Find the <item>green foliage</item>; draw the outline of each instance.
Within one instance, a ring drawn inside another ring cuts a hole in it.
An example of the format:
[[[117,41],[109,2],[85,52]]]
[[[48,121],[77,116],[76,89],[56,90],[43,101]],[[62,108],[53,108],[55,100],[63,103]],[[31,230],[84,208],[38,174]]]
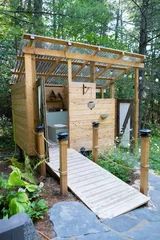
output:
[[[27,194],[24,192],[18,192],[14,194],[14,197],[10,197],[9,204],[9,214],[12,215],[17,214],[15,213],[25,212],[27,211],[29,203],[29,200]]]
[[[126,182],[130,182],[132,174],[134,170],[134,167],[139,168],[140,164],[140,145],[138,145],[136,151],[135,149],[134,154],[130,153],[129,149],[125,149],[121,147],[118,147],[108,152],[105,152],[99,155],[98,164],[105,169],[109,171],[121,179]],[[152,169],[158,174],[160,174],[160,128],[158,128],[154,127],[154,135],[151,136],[150,147],[149,163],[150,169]]]
[[[160,135],[158,136],[152,136],[151,139],[150,155],[150,168],[153,169],[156,173],[160,174]],[[157,131],[158,133],[158,130]]]
[[[3,115],[4,116],[0,117],[0,149],[4,150],[6,149],[10,149],[12,150],[14,148],[13,135],[12,123],[11,122],[8,118]]]
[[[151,136],[155,137],[159,137],[160,139],[160,125],[157,123],[151,123],[149,120],[144,126],[144,128],[147,128],[151,130]]]
[[[0,21],[1,25],[0,32],[0,37],[1,41],[0,46],[0,79],[1,83],[0,90],[0,111],[7,116],[11,111],[10,91],[9,83],[11,79],[11,71],[15,66],[16,55],[19,49],[21,37],[25,32],[83,42],[114,48],[136,52],[140,52],[140,46],[143,47],[147,54],[145,73],[145,77],[143,85],[143,120],[146,124],[149,118],[154,123],[159,122],[160,110],[159,106],[160,98],[160,89],[159,68],[160,64],[159,51],[160,40],[159,33],[159,24],[160,20],[159,7],[160,5],[158,0],[145,2],[141,0],[137,1],[123,0],[119,1],[115,0],[110,1],[102,0],[57,0],[52,1],[44,0],[35,1],[27,0],[23,1],[17,0],[12,0],[8,1],[3,1],[0,5]],[[126,77],[117,82],[117,94],[118,98],[133,98],[133,83],[132,79]],[[147,34],[146,38],[139,36],[146,32]],[[143,25],[142,32],[140,30]]]
[[[128,76],[127,75],[122,77],[117,81],[115,82],[116,90],[116,98],[121,99],[133,99],[134,93],[134,87],[133,74]],[[126,83],[127,81],[127,85]]]
[[[151,129],[150,146],[150,150],[149,161],[150,169],[152,169],[158,174],[160,174],[160,126],[159,124],[151,123],[148,120],[148,122],[145,126],[145,128]]]
[[[43,199],[39,199],[41,188],[38,186],[27,181],[23,178],[23,173],[16,167],[11,166],[12,170],[8,178],[3,175],[0,175],[0,218],[10,217],[11,216],[17,213],[24,212],[28,213],[30,217],[34,220],[36,219],[43,218],[44,213],[47,211],[47,203]]]
[[[119,147],[114,149],[109,151],[110,152],[105,152],[99,155],[98,164],[105,169],[109,171],[116,176],[122,180],[126,182],[130,182],[132,174],[134,170],[134,166],[137,164],[138,160],[138,156],[133,156],[135,155],[130,154],[129,150]]]
[[[47,210],[47,205],[45,200],[43,199],[39,199],[41,200],[36,200],[32,202],[29,209],[28,208],[28,213],[32,219],[38,219],[43,218],[44,211],[45,213]]]
[[[30,158],[25,154],[24,153],[25,157],[24,155],[25,159],[24,162],[19,162],[16,157],[13,156],[11,159],[9,159],[11,162],[12,166],[17,168],[20,169],[23,179],[25,179],[25,180],[30,182],[31,183],[35,184],[36,182],[34,175],[34,171],[36,168],[35,166],[34,169],[32,167],[30,162]]]

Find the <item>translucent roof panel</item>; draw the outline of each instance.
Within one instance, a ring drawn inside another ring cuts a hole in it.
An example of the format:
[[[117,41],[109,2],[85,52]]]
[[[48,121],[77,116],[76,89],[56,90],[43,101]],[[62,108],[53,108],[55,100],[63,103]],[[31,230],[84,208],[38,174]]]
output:
[[[43,76],[47,82],[64,82],[63,79],[67,80],[68,74],[68,59],[71,59],[72,63],[72,74],[73,80],[78,81],[91,81],[91,65],[94,69],[94,72],[92,68],[92,73],[95,72],[95,77],[97,81],[100,79],[108,80],[109,79],[116,79],[120,75],[131,69],[136,68],[144,68],[144,56],[139,54],[126,52],[119,50],[107,48],[100,46],[92,45],[81,43],[52,38],[29,34],[25,34],[18,53],[18,56],[13,73],[15,74],[14,81],[18,81],[23,78],[25,72],[24,65],[24,57],[26,52],[35,56],[36,64],[36,72],[37,76]]]

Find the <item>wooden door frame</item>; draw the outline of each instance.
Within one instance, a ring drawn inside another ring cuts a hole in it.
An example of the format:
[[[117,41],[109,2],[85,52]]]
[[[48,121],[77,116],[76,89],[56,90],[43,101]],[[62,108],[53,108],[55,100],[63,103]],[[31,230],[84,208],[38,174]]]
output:
[[[47,140],[48,140],[48,130],[47,125],[46,110],[46,101],[45,86],[45,81],[42,77],[41,79],[38,79],[37,82],[37,99],[38,97],[38,88],[40,85],[41,89],[41,97],[43,108],[43,117],[44,131],[44,135]],[[49,156],[48,145],[48,144],[45,140],[45,152],[47,157]],[[39,104],[36,106],[39,108]],[[39,119],[39,124],[40,122],[40,117]],[[42,118],[41,120],[41,125],[42,123]],[[39,109],[38,110],[39,113]]]
[[[120,133],[119,135],[119,129],[120,131],[119,127],[120,113],[120,104],[123,103],[130,103],[132,108],[131,113],[130,121],[131,125],[131,129],[133,126],[133,100],[131,99],[116,99],[116,116],[115,121],[116,119],[115,128],[115,136],[119,137]],[[127,112],[128,114],[128,111]]]

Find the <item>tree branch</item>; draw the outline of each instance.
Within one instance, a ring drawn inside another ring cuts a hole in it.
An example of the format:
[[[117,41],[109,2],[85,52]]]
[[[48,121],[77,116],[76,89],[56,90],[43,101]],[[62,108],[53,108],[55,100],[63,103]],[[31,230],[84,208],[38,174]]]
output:
[[[22,19],[12,15],[8,14],[9,13],[0,12],[0,14],[3,14],[17,20],[21,22],[23,22],[29,24],[33,24],[33,23]]]
[[[141,6],[134,0],[131,0],[139,9],[141,13],[142,15],[143,13]]]
[[[157,34],[157,35],[147,40],[147,43],[159,37],[160,37],[160,34]]]

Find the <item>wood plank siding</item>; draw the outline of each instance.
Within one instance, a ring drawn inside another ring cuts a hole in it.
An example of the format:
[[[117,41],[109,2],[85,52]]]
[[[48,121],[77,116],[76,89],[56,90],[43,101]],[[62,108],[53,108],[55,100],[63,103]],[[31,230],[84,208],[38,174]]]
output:
[[[16,144],[27,154],[31,156],[32,155],[36,155],[35,131],[35,129],[37,122],[37,108],[36,83],[35,64],[34,57],[28,54],[26,54],[25,59],[25,81],[18,82],[15,84],[11,86],[12,104],[13,125],[14,129],[14,139]]]
[[[85,83],[86,92],[83,96],[83,83],[78,83],[72,82],[69,86],[69,119],[70,147],[74,148],[74,149],[78,150],[82,147],[85,147],[87,149],[92,149],[92,122],[96,121],[100,122],[99,131],[99,149],[104,150],[114,145],[114,141],[115,121],[115,99],[96,99],[96,83]],[[95,101],[95,107],[91,111],[88,107],[88,101]],[[101,116],[103,114],[107,114],[109,116],[105,119],[102,119]]]
[[[11,87],[12,97],[12,109],[13,121],[14,135],[14,139],[17,145],[27,153],[32,155],[33,149],[32,145],[33,143],[33,138],[30,143],[30,141],[29,141],[28,126],[28,122],[29,112],[27,112],[26,103],[26,89],[25,82],[22,83],[17,83],[16,85],[12,85]]]

